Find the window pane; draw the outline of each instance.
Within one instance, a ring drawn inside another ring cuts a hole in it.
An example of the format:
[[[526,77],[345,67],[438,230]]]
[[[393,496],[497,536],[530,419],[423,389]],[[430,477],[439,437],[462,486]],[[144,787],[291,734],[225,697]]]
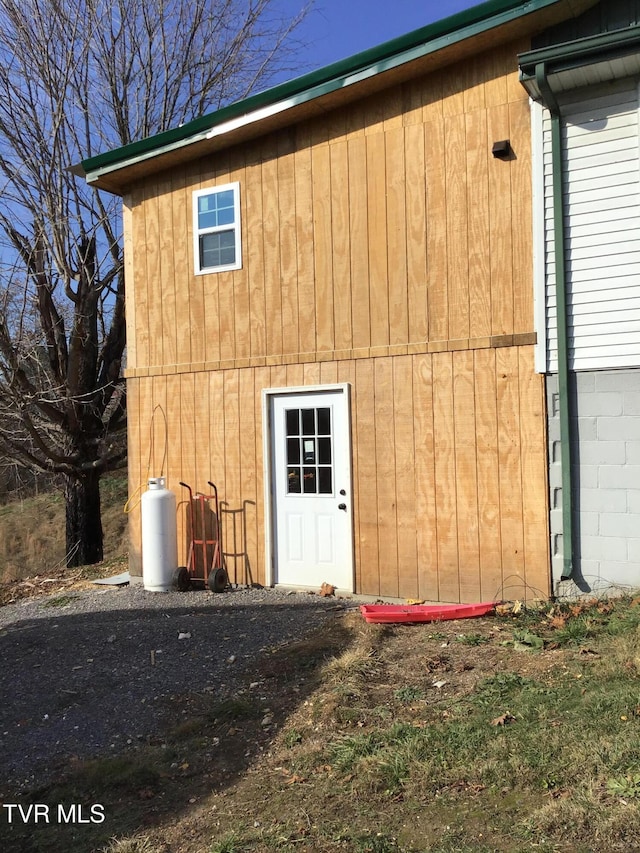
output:
[[[286,432],[288,436],[300,435],[299,426],[299,409],[294,409],[292,410],[286,410]]]
[[[225,191],[216,193],[215,197],[216,201],[217,225],[224,225],[233,224],[234,220],[234,194],[232,190]]]
[[[327,468],[318,468],[319,482],[319,494],[332,494],[332,470],[329,466]]]
[[[331,438],[318,438],[318,462],[321,464],[331,464]]]
[[[300,469],[291,467],[287,472],[287,489],[288,493],[300,493],[301,491]]]
[[[198,227],[200,230],[234,224],[234,194],[232,190],[229,190],[221,192],[213,193],[198,197]]]
[[[317,493],[316,482],[316,468],[303,468],[303,493]]]
[[[201,268],[209,268],[234,264],[236,259],[235,242],[235,231],[224,231],[200,236],[200,264]]]
[[[301,413],[302,415],[302,435],[315,435],[315,409],[303,409]]]
[[[331,429],[330,408],[326,407],[317,409],[318,423],[318,435],[331,435]]]
[[[287,460],[288,464],[300,464],[300,444],[298,438],[287,438]]]
[[[303,460],[304,464],[315,464],[315,440],[312,438],[304,438],[302,443],[303,445]]]

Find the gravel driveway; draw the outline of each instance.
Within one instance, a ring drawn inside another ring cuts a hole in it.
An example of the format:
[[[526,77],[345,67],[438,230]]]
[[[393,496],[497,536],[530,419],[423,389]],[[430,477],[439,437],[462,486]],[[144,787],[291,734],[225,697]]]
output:
[[[13,795],[48,780],[73,757],[86,758],[111,750],[117,752],[155,735],[166,721],[168,701],[190,692],[208,691],[225,695],[232,691],[247,664],[253,663],[263,650],[304,635],[335,615],[336,610],[353,604],[306,593],[290,593],[269,589],[236,589],[217,595],[205,591],[148,593],[140,586],[118,588],[102,587],[31,599],[0,608],[0,793]]]

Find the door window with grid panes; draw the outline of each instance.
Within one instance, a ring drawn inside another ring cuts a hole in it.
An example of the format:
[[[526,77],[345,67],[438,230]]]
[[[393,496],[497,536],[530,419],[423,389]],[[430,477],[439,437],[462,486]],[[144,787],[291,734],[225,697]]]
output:
[[[286,410],[286,438],[287,494],[329,495],[333,494],[333,461],[331,427],[331,407],[319,407],[317,408],[290,408]]]

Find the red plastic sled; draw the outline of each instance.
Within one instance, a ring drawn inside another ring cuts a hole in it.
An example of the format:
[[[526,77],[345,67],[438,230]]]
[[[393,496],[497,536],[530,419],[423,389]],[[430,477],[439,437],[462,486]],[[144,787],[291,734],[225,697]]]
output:
[[[408,605],[361,605],[360,609],[366,621],[372,623],[412,623],[441,621],[483,616],[494,610],[496,602],[486,602],[485,603],[469,604]]]

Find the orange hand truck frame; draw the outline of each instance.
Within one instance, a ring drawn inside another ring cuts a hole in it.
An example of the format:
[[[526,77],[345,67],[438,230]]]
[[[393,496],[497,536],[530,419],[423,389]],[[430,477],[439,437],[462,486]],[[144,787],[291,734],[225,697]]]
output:
[[[186,566],[178,567],[174,575],[174,587],[181,591],[187,591],[193,581],[203,583],[213,592],[222,592],[228,587],[228,576],[223,564],[222,537],[217,485],[208,480],[208,484],[214,491],[210,494],[194,493],[187,483],[180,481],[180,485],[188,491],[189,498],[187,515],[189,543]],[[215,518],[215,536],[207,538],[207,512],[210,511],[212,501]],[[197,554],[201,554],[201,575],[198,566]],[[213,549],[210,564],[208,558],[209,549]]]

